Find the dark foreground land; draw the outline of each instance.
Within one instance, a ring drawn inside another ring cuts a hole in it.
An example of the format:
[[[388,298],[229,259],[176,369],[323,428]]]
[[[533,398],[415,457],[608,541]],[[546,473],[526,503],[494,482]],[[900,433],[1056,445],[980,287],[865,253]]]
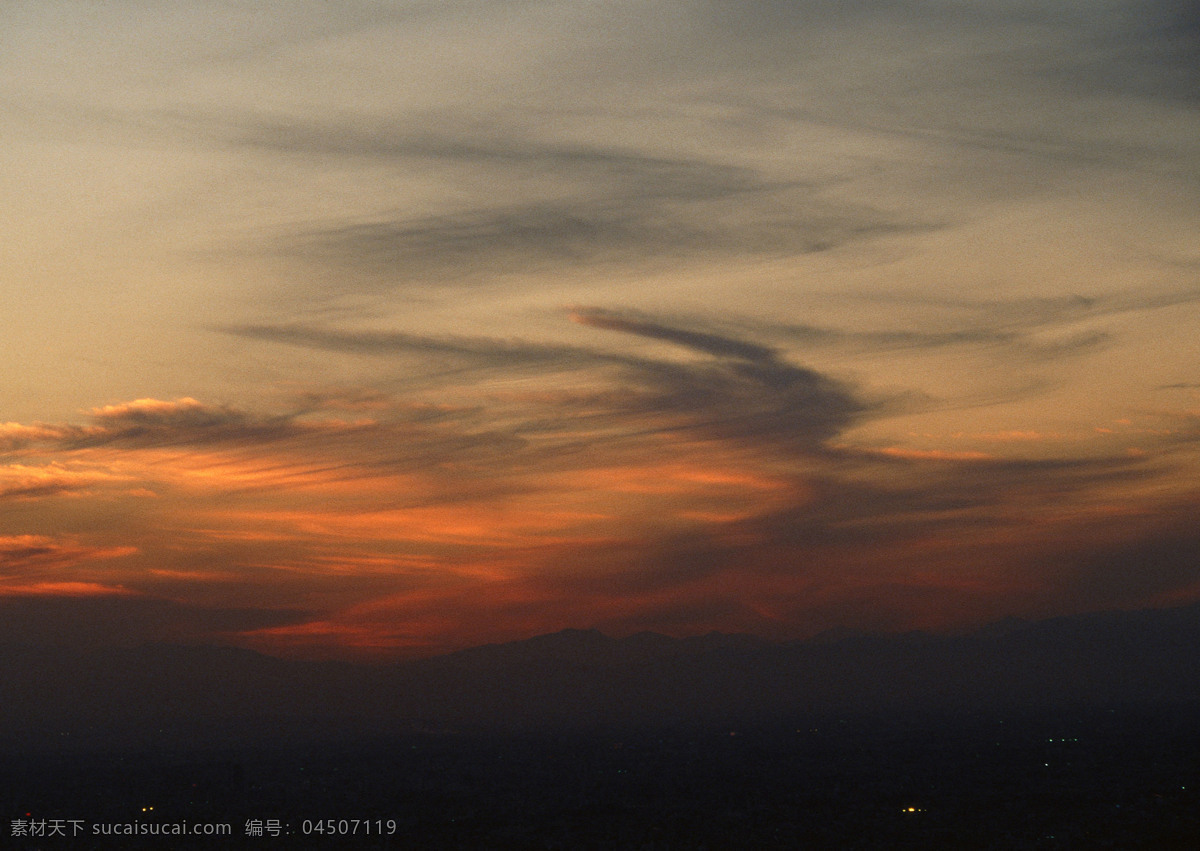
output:
[[[789,718],[742,727],[732,724],[513,733],[413,733],[373,739],[190,749],[185,745],[8,752],[0,763],[1,846],[24,849],[148,848],[363,849],[742,849],[747,848],[1200,849],[1200,707],[1187,705],[874,717],[859,715]],[[229,824],[227,836],[97,835],[97,829],[181,824]],[[65,835],[21,835],[50,832],[57,825]]]

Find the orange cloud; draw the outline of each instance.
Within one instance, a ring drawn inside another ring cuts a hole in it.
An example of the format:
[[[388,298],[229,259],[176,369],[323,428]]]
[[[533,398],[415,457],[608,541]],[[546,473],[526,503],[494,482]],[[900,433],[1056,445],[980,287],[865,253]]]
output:
[[[0,467],[0,499],[7,498],[32,499],[53,496],[78,496],[94,485],[129,481],[130,477],[101,469],[64,466],[56,462],[40,466],[13,464]]]
[[[64,432],[61,428],[40,424],[30,426],[12,422],[0,423],[0,451],[12,451],[25,448],[31,444],[52,441],[60,439]]]
[[[985,441],[1006,443],[1013,442],[1034,442],[1065,439],[1065,435],[1054,432],[1041,432],[1034,430],[1010,430],[1006,431],[971,434],[972,439]]]
[[[129,595],[133,592],[121,587],[106,585],[100,583],[71,581],[52,582],[16,583],[0,581],[0,597],[36,596],[47,597],[89,597],[100,596]]]
[[[132,556],[138,551],[133,547],[107,547],[83,544],[72,540],[62,540],[40,535],[12,535],[0,537],[0,596],[89,596],[127,594],[130,590],[106,577],[104,569],[93,562]]]
[[[64,541],[41,535],[10,535],[0,537],[0,571],[9,572],[25,566],[39,565],[66,566],[89,560],[118,558],[136,553],[138,549],[132,546],[104,547],[87,546],[71,540]]]
[[[418,654],[574,626],[601,626],[614,632],[654,629],[679,634],[720,628],[797,638],[838,624],[872,628],[945,627],[1045,605],[1080,582],[1063,565],[1078,564],[1087,550],[1132,535],[1146,500],[1165,494],[1148,458],[1014,460],[982,452],[824,443],[822,437],[849,422],[854,399],[816,374],[782,363],[773,352],[712,334],[681,332],[653,323],[604,316],[602,326],[689,348],[704,362],[737,361],[712,371],[667,365],[660,375],[607,394],[503,394],[497,419],[468,407],[421,408],[345,391],[347,402],[313,400],[309,412],[267,416],[197,401],[141,399],[91,410],[92,425],[8,427],[13,462],[0,469],[0,492],[11,507],[0,528],[0,582],[10,595],[137,594],[217,612],[253,598],[260,606],[247,631],[223,628],[221,638],[294,655]],[[380,416],[357,422],[318,418],[314,412],[361,403]],[[792,387],[784,405],[774,402],[773,385]],[[1160,596],[1192,582],[1173,574]],[[997,433],[1017,442],[1035,440],[1035,433]],[[818,409],[814,423],[803,420],[809,401]]]
[[[996,457],[990,454],[976,451],[935,450],[923,450],[896,446],[880,448],[859,448],[840,445],[836,448],[847,449],[868,454],[905,460],[952,461],[983,461],[992,460]]]

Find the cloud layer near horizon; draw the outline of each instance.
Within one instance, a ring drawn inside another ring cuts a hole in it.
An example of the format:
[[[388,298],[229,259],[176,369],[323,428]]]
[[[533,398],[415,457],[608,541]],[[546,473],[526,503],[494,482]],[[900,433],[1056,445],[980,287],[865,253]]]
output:
[[[472,388],[483,375],[489,391],[472,406],[436,405],[385,393],[309,392],[286,413],[258,414],[189,399],[137,401],[92,409],[89,424],[8,424],[5,476],[0,591],[4,606],[25,612],[33,598],[107,598],[102,611],[128,611],[131,636],[145,637],[169,606],[180,610],[172,637],[247,643],[278,652],[426,652],[586,623],[621,632],[647,628],[681,633],[716,628],[792,638],[839,625],[886,629],[963,626],[1016,610],[1025,614],[1164,604],[1194,595],[1200,581],[1195,566],[1172,555],[1194,537],[1192,493],[1127,499],[1140,488],[1151,494],[1172,478],[1168,467],[1119,451],[1122,439],[1084,457],[1003,458],[983,434],[966,449],[927,451],[846,442],[857,420],[887,415],[844,383],[791,363],[772,347],[724,333],[611,310],[576,309],[575,324],[654,343],[640,356],[580,345],[567,357],[534,357],[538,346],[510,341],[363,336],[255,328],[235,331],[279,343],[387,355],[403,348],[448,350],[466,360],[457,380]],[[496,370],[512,367],[527,378],[533,363],[540,390],[494,381]],[[1154,436],[1158,447],[1191,445],[1196,433],[1177,426]]]

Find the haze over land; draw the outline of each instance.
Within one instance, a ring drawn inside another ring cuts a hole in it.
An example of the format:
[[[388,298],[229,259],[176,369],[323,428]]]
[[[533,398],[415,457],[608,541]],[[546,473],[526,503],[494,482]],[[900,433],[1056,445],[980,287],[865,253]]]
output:
[[[158,642],[225,644],[302,658],[403,659],[572,628],[696,637],[717,629],[791,641],[829,630],[968,630],[1007,616],[1035,618],[1190,604],[1200,599],[1200,112],[1200,17],[1184,2],[780,2],[776,0],[256,3],[8,3],[0,11],[0,217],[6,259],[0,268],[0,639],[9,644],[129,647]]]
[[[1077,616],[1038,622],[1008,620],[962,636],[822,636],[803,642],[773,643],[750,636],[713,633],[679,640],[647,631],[616,640],[595,630],[571,630],[406,662],[373,665],[276,659],[243,649],[161,645],[99,649],[0,646],[3,748],[18,754],[143,751],[157,755],[216,750],[243,755],[257,747],[302,752],[306,746],[359,746],[370,741],[383,751],[404,750],[404,737],[552,738],[563,734],[593,739],[628,732],[740,730],[789,739],[797,728],[852,717],[885,724],[916,722],[922,727],[1039,715],[1061,721],[1120,711],[1121,730],[1132,716],[1157,716],[1170,730],[1193,735],[1200,683],[1193,650],[1200,642],[1200,605],[1173,609]],[[929,747],[910,729],[915,747]]]

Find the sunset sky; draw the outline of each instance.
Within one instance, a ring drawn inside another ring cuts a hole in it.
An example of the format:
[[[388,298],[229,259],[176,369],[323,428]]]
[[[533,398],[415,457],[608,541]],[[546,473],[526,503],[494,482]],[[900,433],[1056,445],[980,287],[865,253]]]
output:
[[[397,659],[573,627],[689,636],[719,629],[793,640],[833,628],[962,630],[997,619],[1169,605],[1200,600],[1200,10],[1185,0],[318,0],[276,3],[226,0],[13,1],[0,5],[0,294],[0,640],[102,645],[165,641],[228,643],[291,656]]]

